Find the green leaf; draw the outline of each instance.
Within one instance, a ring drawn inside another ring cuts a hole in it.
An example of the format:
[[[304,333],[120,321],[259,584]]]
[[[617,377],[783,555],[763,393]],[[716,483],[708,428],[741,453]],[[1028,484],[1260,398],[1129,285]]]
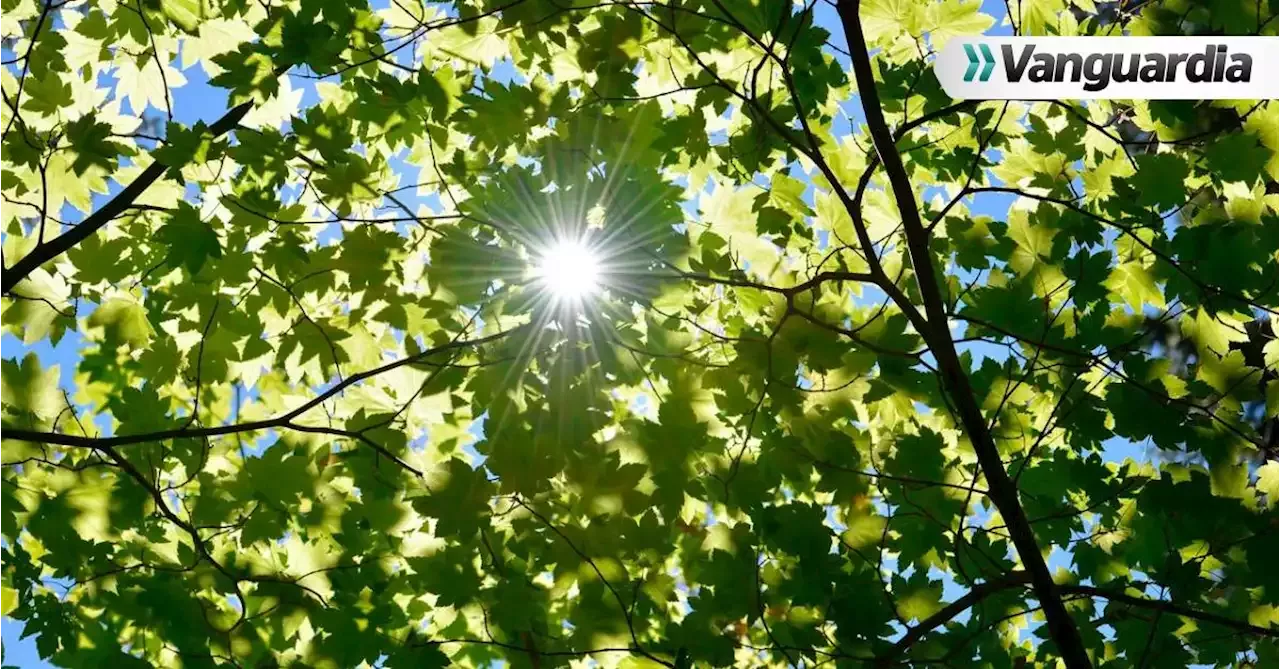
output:
[[[88,326],[96,328],[101,328],[107,342],[115,344],[127,344],[135,348],[142,348],[153,338],[154,330],[147,318],[146,308],[131,299],[117,298],[106,302],[96,309],[88,320]]]
[[[1273,151],[1259,144],[1258,139],[1250,133],[1225,133],[1205,151],[1206,162],[1210,173],[1225,182],[1243,181],[1250,182],[1262,174],[1267,163],[1274,156]]]
[[[8,616],[11,613],[18,607],[19,603],[18,593],[15,589],[4,586],[0,592],[0,615]]]
[[[164,145],[154,151],[152,155],[158,162],[169,167],[167,175],[182,182],[181,172],[184,167],[191,163],[199,164],[216,159],[221,152],[220,145],[215,145],[215,138],[202,121],[189,128],[177,123],[169,123]]]
[[[110,125],[97,121],[95,115],[91,114],[78,119],[67,126],[66,137],[71,143],[76,156],[71,166],[77,175],[83,175],[89,167],[96,166],[105,169],[114,168],[119,154],[132,155],[133,152],[123,145],[110,139],[112,132]]]
[[[71,104],[73,99],[71,86],[64,81],[56,72],[47,72],[41,76],[33,77],[25,82],[24,90],[24,97],[22,108],[43,115],[54,115],[60,109]]]
[[[222,258],[222,248],[217,233],[209,223],[200,216],[200,211],[183,201],[156,234],[157,239],[168,247],[165,260],[170,265],[185,267],[193,275],[198,274],[209,258]]]
[[[930,41],[935,50],[941,51],[952,38],[982,34],[995,23],[995,18],[981,13],[981,2],[977,0],[946,0],[942,3],[930,4],[927,21],[932,27],[930,34]]]
[[[1137,158],[1137,172],[1131,179],[1138,203],[1144,206],[1153,206],[1163,209],[1181,205],[1186,201],[1187,193],[1185,182],[1190,172],[1186,160],[1172,153],[1142,155]]]
[[[389,657],[385,666],[394,669],[409,668],[432,669],[438,667],[450,667],[450,658],[434,645],[423,645],[416,647],[412,647],[400,649]]]
[[[1162,309],[1165,305],[1164,297],[1149,270],[1139,262],[1133,261],[1116,265],[1103,284],[1133,309],[1140,312],[1147,304]]]
[[[1257,470],[1256,490],[1261,494],[1266,496],[1265,502],[1269,508],[1274,508],[1280,500],[1280,462],[1271,460]]]
[[[488,500],[493,491],[493,487],[478,470],[474,470],[458,459],[450,459],[433,471],[427,482],[427,492],[413,499],[413,506],[418,512],[435,519],[435,531],[443,536],[471,537],[478,531],[481,519],[488,508]]]
[[[188,33],[195,33],[202,21],[206,18],[203,4],[201,0],[160,0],[160,6],[165,16]]]
[[[57,365],[44,370],[36,353],[28,353],[19,364],[9,359],[0,362],[1,376],[6,412],[25,417],[48,420],[56,417],[66,405],[65,401],[58,388],[59,371]]]
[[[930,581],[918,572],[909,579],[895,579],[895,597],[898,613],[903,619],[922,621],[935,613],[941,608],[942,586],[940,582]]]

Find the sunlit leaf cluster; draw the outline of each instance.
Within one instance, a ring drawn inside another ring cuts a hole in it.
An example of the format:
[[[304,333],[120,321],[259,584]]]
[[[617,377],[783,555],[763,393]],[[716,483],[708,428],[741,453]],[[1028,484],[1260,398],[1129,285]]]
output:
[[[54,665],[69,667],[508,667],[1275,666],[1278,661],[1277,376],[1280,106],[1274,101],[957,101],[944,94],[932,66],[947,41],[988,32],[1029,35],[1277,35],[1277,0],[1022,0],[997,11],[977,0],[390,0],[4,0],[2,90],[3,392],[2,610]]]

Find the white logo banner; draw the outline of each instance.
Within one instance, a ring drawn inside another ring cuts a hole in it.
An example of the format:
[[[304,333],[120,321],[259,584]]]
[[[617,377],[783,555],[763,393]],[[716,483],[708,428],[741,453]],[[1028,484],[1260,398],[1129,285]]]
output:
[[[945,92],[957,99],[1134,99],[1183,100],[1222,99],[1280,99],[1280,37],[991,37],[987,38],[958,38],[951,40],[935,59],[935,71]]]

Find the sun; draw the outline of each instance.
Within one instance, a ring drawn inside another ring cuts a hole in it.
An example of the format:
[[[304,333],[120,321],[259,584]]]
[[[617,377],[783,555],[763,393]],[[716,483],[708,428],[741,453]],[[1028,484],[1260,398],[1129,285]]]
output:
[[[601,264],[599,255],[595,252],[582,240],[560,240],[548,247],[537,259],[537,263],[533,270],[533,277],[542,286],[558,301],[576,301],[596,292],[600,287]]]

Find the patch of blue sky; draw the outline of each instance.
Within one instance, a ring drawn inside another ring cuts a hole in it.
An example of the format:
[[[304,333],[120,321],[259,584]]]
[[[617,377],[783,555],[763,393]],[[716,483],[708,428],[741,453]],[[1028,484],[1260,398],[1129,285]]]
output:
[[[247,442],[243,439],[239,439],[239,447],[242,457],[253,458],[259,457],[264,454],[267,450],[279,441],[280,436],[278,431],[273,428],[264,432],[252,440]]]
[[[861,283],[859,292],[850,291],[850,302],[856,307],[877,309],[889,298],[883,289],[878,286],[866,283]],[[855,326],[851,320],[846,320],[842,325],[847,328]]]
[[[506,57],[495,62],[488,72],[478,71],[477,75],[502,84],[509,84],[528,85],[529,79],[519,72],[515,66],[514,62],[510,57]]]
[[[486,439],[485,426],[489,417],[488,411],[485,411],[468,426],[467,433],[470,439],[462,444],[460,449],[474,470],[484,466],[488,456],[481,453],[476,449],[476,444]]]
[[[429,429],[424,429],[408,441],[408,447],[412,452],[420,453],[425,451],[429,443],[430,434]]]
[[[818,250],[824,252],[830,248],[831,232],[824,229],[816,231],[815,239],[816,245]]]
[[[973,193],[966,197],[966,204],[971,214],[976,215],[986,215],[1001,219],[1018,198],[1015,194],[1003,192],[988,192]],[[1002,153],[993,151],[994,156],[993,160],[998,161]],[[1000,180],[993,174],[989,173],[993,181],[999,184]]]
[[[658,406],[656,402],[651,401],[649,395],[641,393],[635,396],[632,400],[628,408],[635,415],[649,419],[654,421],[658,421]]]
[[[804,390],[809,390],[815,387],[814,381],[807,377],[807,372],[804,365],[799,365],[796,370],[796,387],[800,388]]]
[[[68,329],[56,345],[46,338],[28,345],[12,333],[6,332],[0,335],[0,358],[20,362],[32,352],[45,370],[54,365],[59,365],[59,388],[73,394],[77,387],[74,379],[80,351],[86,343],[80,332]]]
[[[332,246],[340,244],[344,236],[344,230],[342,224],[337,222],[332,222],[323,226],[316,237],[316,243],[322,247]]]

